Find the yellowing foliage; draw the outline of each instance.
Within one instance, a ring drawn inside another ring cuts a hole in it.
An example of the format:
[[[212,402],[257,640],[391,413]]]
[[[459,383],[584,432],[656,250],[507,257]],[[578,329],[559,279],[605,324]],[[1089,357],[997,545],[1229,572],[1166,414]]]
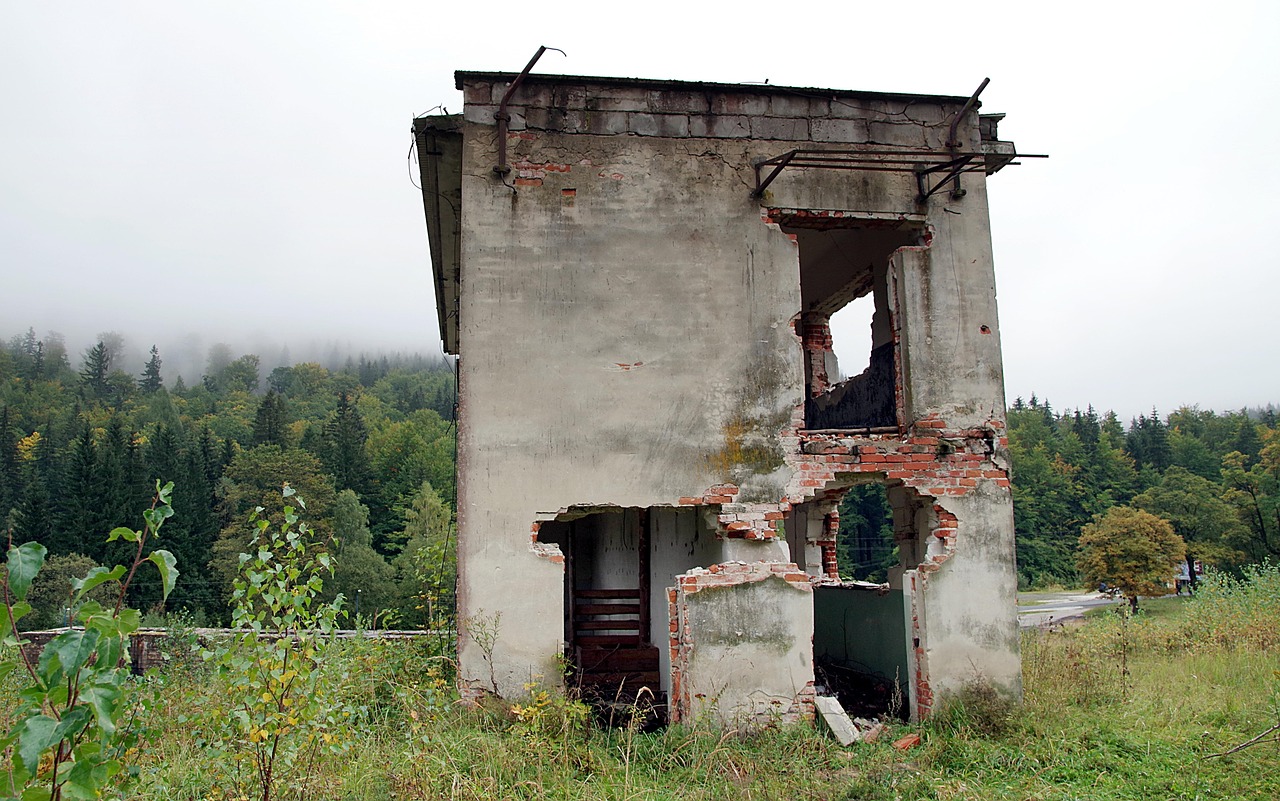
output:
[[[18,454],[20,460],[25,462],[33,459],[42,439],[41,432],[37,431],[19,440],[16,447]]]
[[[1138,595],[1164,595],[1177,566],[1185,557],[1186,545],[1168,522],[1150,513],[1125,506],[1113,507],[1084,527],[1080,539],[1081,553],[1078,559],[1078,567],[1090,583],[1105,583],[1120,589],[1136,609]]]

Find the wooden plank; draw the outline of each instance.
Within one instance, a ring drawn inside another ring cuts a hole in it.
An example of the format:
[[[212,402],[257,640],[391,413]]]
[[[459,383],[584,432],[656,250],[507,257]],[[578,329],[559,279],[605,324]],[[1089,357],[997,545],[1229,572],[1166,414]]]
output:
[[[581,646],[588,647],[593,646],[616,645],[640,645],[640,635],[590,635],[580,634],[577,638],[576,643]]]
[[[641,608],[640,604],[583,604],[577,606],[575,610],[577,616],[612,615],[621,615],[625,614],[632,615],[639,614]]]
[[[579,683],[593,687],[598,687],[603,685],[611,687],[634,687],[642,685],[647,685],[656,691],[661,682],[656,669],[649,672],[643,673],[584,673],[579,679]]]
[[[580,589],[574,590],[575,595],[580,598],[601,599],[622,599],[635,598],[639,596],[639,589],[627,588],[613,588],[611,589]]]
[[[631,631],[640,632],[639,620],[627,620],[601,621],[593,620],[591,621],[577,621],[576,628],[581,631],[591,631],[610,630]]]
[[[603,672],[650,671],[656,670],[661,662],[656,648],[648,647],[639,648],[577,648],[575,663],[579,669],[585,672]]]

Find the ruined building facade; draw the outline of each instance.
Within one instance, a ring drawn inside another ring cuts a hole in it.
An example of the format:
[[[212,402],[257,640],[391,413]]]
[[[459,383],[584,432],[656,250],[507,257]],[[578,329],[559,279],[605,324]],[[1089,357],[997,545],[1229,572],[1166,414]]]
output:
[[[459,356],[458,434],[459,648],[464,692],[522,696],[528,684],[558,685],[567,656],[573,681],[629,697],[646,685],[666,702],[673,722],[712,717],[727,725],[793,718],[811,712],[816,663],[844,665],[898,684],[912,716],[924,716],[949,693],[976,679],[1020,693],[1013,536],[1000,347],[985,182],[1014,152],[995,137],[999,115],[979,115],[971,98],[544,75],[509,74],[460,72],[464,113],[415,119],[441,332],[446,350]],[[901,560],[885,592],[840,584],[836,561],[837,502],[850,487],[867,481],[886,486]],[[852,300],[870,294],[875,305],[866,371],[841,382],[832,357],[829,317]]]

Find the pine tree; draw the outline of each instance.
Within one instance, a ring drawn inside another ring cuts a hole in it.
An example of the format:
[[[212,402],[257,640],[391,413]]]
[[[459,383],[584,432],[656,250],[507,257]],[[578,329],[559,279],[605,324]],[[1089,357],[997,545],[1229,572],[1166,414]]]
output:
[[[349,488],[359,494],[366,492],[371,469],[369,457],[365,449],[368,433],[362,418],[346,392],[341,392],[339,397],[337,409],[324,428],[321,453],[323,462],[334,477],[335,487],[340,490]]]
[[[102,494],[99,482],[98,449],[91,430],[86,424],[80,435],[71,443],[63,474],[61,491],[56,504],[56,537],[53,543],[45,543],[51,553],[83,553],[101,562],[102,550],[101,543],[103,531],[101,527]]]
[[[150,358],[144,369],[139,387],[143,393],[149,394],[157,391],[164,385],[160,373],[162,361],[158,354],[158,349],[154,344],[150,351]]]
[[[21,475],[17,445],[17,439],[8,405],[0,408],[0,528],[2,528],[10,510],[18,505],[22,496]]]
[[[276,444],[284,448],[288,448],[289,418],[284,398],[273,389],[268,391],[259,404],[252,430],[252,445]]]
[[[80,374],[83,389],[87,397],[95,399],[104,399],[109,393],[110,388],[108,382],[111,366],[111,355],[105,343],[100,340],[96,345],[85,353],[82,367]]]

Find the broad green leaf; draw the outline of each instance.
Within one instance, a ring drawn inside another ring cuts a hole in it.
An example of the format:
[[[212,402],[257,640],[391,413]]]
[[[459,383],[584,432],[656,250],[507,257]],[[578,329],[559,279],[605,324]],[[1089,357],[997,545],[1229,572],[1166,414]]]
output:
[[[98,664],[102,665],[104,670],[115,666],[121,658],[122,654],[122,639],[118,636],[107,636],[100,641],[98,652]]]
[[[51,797],[51,791],[48,787],[40,786],[28,788],[24,790],[20,801],[48,801]]]
[[[54,732],[55,741],[65,739],[74,742],[79,734],[86,728],[92,717],[92,711],[82,705],[78,705],[62,712],[62,716]]]
[[[115,720],[116,711],[120,701],[120,690],[112,686],[93,685],[83,689],[80,698],[92,711],[96,723],[107,737],[111,737],[114,733],[116,727]]]
[[[283,496],[287,498],[295,495],[296,491],[293,487],[286,483],[285,483],[282,490]]]
[[[71,582],[75,593],[75,597],[77,601],[94,588],[108,581],[121,579],[125,572],[125,566],[118,565],[110,569],[103,567],[96,567],[90,570],[83,579],[76,579]]]
[[[121,539],[131,542],[136,542],[140,537],[140,533],[130,528],[121,526],[115,528],[108,534],[107,541],[112,542]]]
[[[0,614],[0,643],[6,641],[10,634],[13,633],[12,624],[19,620],[31,611],[31,606],[24,601],[16,603],[12,606],[10,614]]]
[[[86,664],[95,651],[100,636],[98,631],[71,629],[56,636],[42,650],[38,663],[39,671],[46,676],[52,676],[52,672],[59,666],[64,674],[73,674]]]
[[[57,735],[58,720],[42,714],[29,717],[21,722],[15,728],[18,738],[17,747],[13,755],[16,762],[28,773],[33,774],[37,771],[42,753],[52,747],[60,739]]]
[[[131,634],[139,629],[141,625],[141,614],[137,609],[125,608],[120,611],[118,618],[119,622],[119,630],[122,635],[126,635]]]
[[[8,549],[8,586],[14,598],[18,601],[24,601],[34,578],[43,565],[48,549],[36,542],[28,542]]]
[[[108,777],[105,765],[95,764],[96,760],[85,760],[67,764],[67,770],[61,786],[61,797],[73,801],[87,801],[102,797],[101,788],[106,784]]]
[[[163,586],[163,596],[162,600],[166,600],[173,589],[179,572],[176,566],[176,559],[168,550],[155,550],[147,558],[156,565],[161,575]]]

